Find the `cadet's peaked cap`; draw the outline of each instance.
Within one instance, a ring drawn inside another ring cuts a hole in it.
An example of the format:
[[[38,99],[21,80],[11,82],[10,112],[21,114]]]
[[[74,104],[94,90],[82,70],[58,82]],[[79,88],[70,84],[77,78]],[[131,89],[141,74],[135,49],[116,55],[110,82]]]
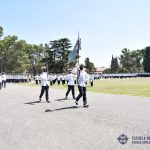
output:
[[[46,68],[44,65],[41,69],[41,70],[45,70]]]
[[[83,64],[80,64],[79,67],[85,67],[85,68],[87,67]]]
[[[68,71],[72,71],[73,70],[69,68]]]

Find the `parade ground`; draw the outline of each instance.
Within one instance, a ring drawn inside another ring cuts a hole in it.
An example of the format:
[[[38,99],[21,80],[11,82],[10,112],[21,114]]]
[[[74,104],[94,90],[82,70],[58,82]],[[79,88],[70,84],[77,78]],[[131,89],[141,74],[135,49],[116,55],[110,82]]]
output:
[[[0,103],[1,101],[0,110],[0,150],[150,150],[150,144],[143,144],[142,140],[148,141],[150,134],[150,97],[145,97],[120,95],[96,93],[92,92],[87,92],[87,95],[89,107],[84,109],[82,100],[79,101],[79,105],[77,108],[71,96],[67,99],[64,100],[66,89],[53,89],[50,87],[49,91],[50,103],[46,103],[44,96],[39,104],[38,99],[40,91],[40,86],[37,87],[33,86],[25,86],[13,84],[8,84],[7,87],[0,91]],[[139,142],[138,144],[133,143],[134,141]],[[78,93],[76,90],[76,96]]]

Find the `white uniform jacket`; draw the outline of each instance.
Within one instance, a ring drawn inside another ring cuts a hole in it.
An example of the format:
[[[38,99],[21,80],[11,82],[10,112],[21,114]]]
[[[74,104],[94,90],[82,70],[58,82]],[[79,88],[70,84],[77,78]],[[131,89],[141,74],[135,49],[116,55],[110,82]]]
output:
[[[86,87],[86,83],[85,85],[86,81],[90,80],[89,79],[89,75],[84,71],[79,71],[78,74],[78,86]],[[80,73],[79,74],[79,72],[80,72]]]
[[[47,72],[42,72],[41,76],[40,74],[41,86],[49,86],[48,76]]]
[[[2,76],[2,81],[6,81],[6,75],[4,73]]]
[[[68,85],[74,85],[74,79],[77,77],[71,73],[66,76],[66,80],[68,81]]]

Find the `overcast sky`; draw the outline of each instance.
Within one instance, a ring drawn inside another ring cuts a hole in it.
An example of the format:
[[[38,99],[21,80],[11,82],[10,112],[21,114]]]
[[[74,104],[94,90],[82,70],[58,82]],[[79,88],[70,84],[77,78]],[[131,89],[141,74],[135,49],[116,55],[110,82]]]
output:
[[[17,0],[0,0],[0,24],[4,29],[4,36],[11,35],[17,35],[19,39],[24,39],[29,43],[34,44],[47,43],[52,40],[56,40],[64,37],[69,38],[74,46],[78,36],[79,31],[82,42],[82,46],[81,57],[80,62],[84,62],[85,57],[90,57],[90,60],[98,67],[103,67],[101,66],[109,67],[111,59],[112,53],[114,56],[118,56],[121,54],[121,50],[126,47],[132,50],[144,48],[150,45],[150,0],[23,0],[25,1]]]

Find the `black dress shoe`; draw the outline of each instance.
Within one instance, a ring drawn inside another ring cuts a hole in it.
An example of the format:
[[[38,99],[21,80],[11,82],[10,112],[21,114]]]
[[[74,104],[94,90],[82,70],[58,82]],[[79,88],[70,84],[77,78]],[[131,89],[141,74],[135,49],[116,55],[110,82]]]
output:
[[[86,101],[83,105],[83,107],[89,107],[89,106]]]
[[[50,103],[49,99],[48,101],[47,99],[46,102]]]

